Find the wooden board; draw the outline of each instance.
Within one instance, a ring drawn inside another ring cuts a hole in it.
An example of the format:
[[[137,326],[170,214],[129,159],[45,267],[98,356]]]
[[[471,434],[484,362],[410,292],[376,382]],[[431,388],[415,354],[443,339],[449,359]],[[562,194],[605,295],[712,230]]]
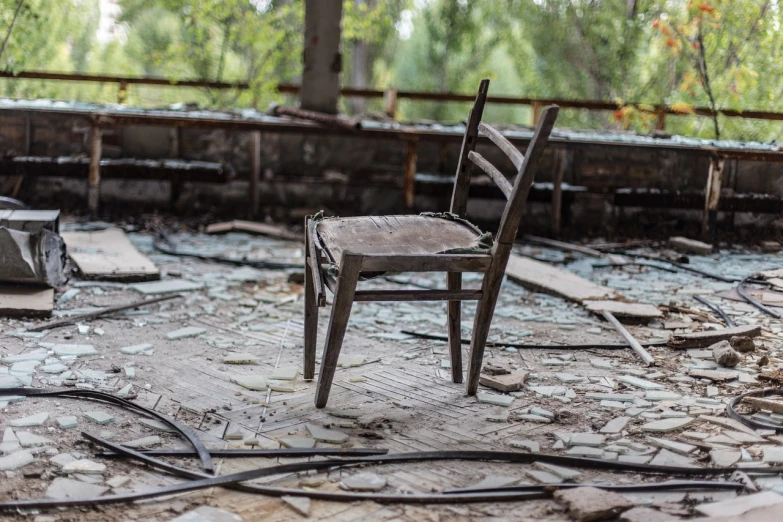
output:
[[[754,288],[745,287],[750,296],[767,306],[776,307],[783,307],[783,293],[776,291]],[[747,301],[737,292],[736,288],[732,288],[732,289],[716,293],[715,296],[727,300],[746,303]]]
[[[588,311],[599,314],[603,311],[608,311],[617,317],[625,317],[643,319],[649,320],[662,317],[662,312],[655,306],[649,304],[631,303],[609,300],[586,300],[582,303]]]
[[[740,336],[755,337],[761,334],[761,327],[753,325],[745,325],[732,328],[728,328],[720,330],[711,330],[687,334],[672,335],[668,342],[668,346],[674,348],[695,348],[706,347],[723,340],[727,340],[734,336]]]
[[[587,300],[602,300],[615,299],[622,297],[612,289],[595,284],[572,273],[532,259],[511,254],[506,269],[506,275],[513,281],[531,290],[559,296],[569,300],[581,303]]]
[[[68,255],[85,278],[92,279],[123,281],[147,281],[160,279],[160,272],[151,260],[142,254],[132,245],[123,231],[117,228],[111,228],[96,232],[65,232],[61,235],[66,244]]]
[[[206,228],[206,233],[211,234],[220,234],[232,231],[237,231],[268,236],[273,238],[291,240],[302,240],[300,236],[292,233],[281,226],[242,220],[233,220],[233,221],[210,224]]]
[[[25,286],[0,285],[0,316],[29,316],[46,317],[51,315],[53,308],[54,289]]]

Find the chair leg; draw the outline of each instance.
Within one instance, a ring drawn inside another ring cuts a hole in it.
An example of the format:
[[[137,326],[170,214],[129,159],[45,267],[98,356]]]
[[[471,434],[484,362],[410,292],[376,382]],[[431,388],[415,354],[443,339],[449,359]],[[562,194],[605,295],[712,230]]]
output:
[[[455,300],[447,303],[448,317],[448,337],[449,341],[452,378],[454,383],[463,383],[462,358],[461,335],[461,301]],[[459,272],[449,272],[447,275],[447,288],[450,290],[460,290],[462,286],[462,274]]]
[[[474,323],[468,367],[468,379],[466,390],[468,395],[475,395],[478,387],[485,346],[489,331],[497,299],[504,275],[506,264],[510,250],[510,246],[498,245],[500,252],[496,250],[493,261],[489,269],[485,274],[482,284],[482,298],[478,301]]]
[[[307,253],[304,254],[306,258],[304,275],[305,283],[304,335],[304,380],[313,380],[315,373],[316,351],[318,320],[318,307],[316,298],[315,285],[308,263],[312,262]]]
[[[316,391],[315,404],[316,408],[322,408],[326,405],[333,380],[342,343],[344,337],[354,298],[356,286],[361,269],[362,256],[344,253],[340,265],[340,270],[329,323]]]

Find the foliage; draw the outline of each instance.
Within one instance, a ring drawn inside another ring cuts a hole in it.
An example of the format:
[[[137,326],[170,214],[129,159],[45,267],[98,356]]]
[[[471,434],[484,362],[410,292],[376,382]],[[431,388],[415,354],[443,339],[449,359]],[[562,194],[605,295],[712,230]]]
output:
[[[559,124],[577,127],[651,132],[657,123],[656,104],[667,104],[683,116],[668,115],[667,130],[688,135],[759,140],[781,139],[781,123],[695,115],[693,108],[777,110],[783,91],[783,36],[781,0],[343,0],[343,83],[369,88],[473,93],[480,78],[492,78],[492,95],[607,100],[619,104],[616,112],[563,111]],[[127,103],[158,106],[182,101],[223,108],[255,106],[262,108],[281,97],[275,90],[276,83],[300,81],[304,0],[120,0],[122,37],[98,43],[99,0],[22,0],[17,19],[13,19],[20,0],[0,0],[0,42],[8,34],[8,44],[0,53],[0,68],[7,71],[34,70],[148,76],[250,83],[249,91],[190,90],[133,85]],[[0,95],[114,102],[117,98],[117,85],[0,80]],[[469,104],[400,101],[398,116],[403,119],[462,120]],[[486,117],[499,122],[529,122],[532,113],[527,107],[489,105]],[[380,100],[366,104],[345,104],[348,111],[380,110]]]

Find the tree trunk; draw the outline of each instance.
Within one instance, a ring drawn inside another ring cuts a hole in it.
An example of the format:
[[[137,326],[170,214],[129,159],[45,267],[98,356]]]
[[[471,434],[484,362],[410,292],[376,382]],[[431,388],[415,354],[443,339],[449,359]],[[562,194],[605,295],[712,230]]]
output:
[[[301,108],[332,114],[337,114],[340,89],[340,74],[342,67],[340,49],[342,0],[305,0],[305,40],[303,62],[302,87],[300,92]]]

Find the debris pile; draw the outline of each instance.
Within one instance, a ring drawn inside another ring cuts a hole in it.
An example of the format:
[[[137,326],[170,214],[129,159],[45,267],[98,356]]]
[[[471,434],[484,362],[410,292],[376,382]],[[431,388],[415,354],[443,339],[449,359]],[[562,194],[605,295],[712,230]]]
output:
[[[140,496],[169,498],[179,491],[224,485],[226,497],[214,496],[225,520],[253,519],[234,489],[266,495],[249,497],[298,516],[322,517],[330,501],[381,500],[393,503],[447,504],[467,516],[482,517],[502,501],[525,513],[526,500],[542,499],[561,520],[678,520],[693,516],[778,514],[783,494],[783,397],[777,392],[783,380],[782,321],[742,297],[738,284],[769,310],[783,305],[774,292],[783,275],[774,269],[774,253],[723,250],[691,258],[686,271],[648,246],[606,255],[528,246],[518,249],[499,297],[476,397],[465,397],[461,385],[452,384],[444,303],[360,303],[352,314],[329,409],[316,411],[312,403],[314,382],[302,379],[302,244],[239,231],[236,222],[214,234],[179,232],[166,236],[176,253],[161,251],[155,236],[116,229],[63,232],[70,257],[79,270],[70,282],[58,288],[53,320],[2,319],[0,351],[0,472],[20,496],[2,495],[0,508],[17,510],[22,499],[49,499],[37,509],[76,498],[122,503],[123,509],[144,510],[144,504],[127,504]],[[442,288],[445,282],[426,274],[389,274],[365,283],[368,287]],[[171,515],[186,521],[215,518],[214,508],[188,506]],[[465,306],[462,327],[466,348],[472,329],[472,307]],[[630,348],[635,341],[654,361],[652,367]],[[212,476],[216,459],[224,459],[220,477]],[[249,480],[275,476],[274,486]],[[262,464],[245,458],[281,458]],[[464,274],[466,287],[480,276]],[[729,477],[738,470],[746,482]],[[170,473],[185,481],[169,482]]]

